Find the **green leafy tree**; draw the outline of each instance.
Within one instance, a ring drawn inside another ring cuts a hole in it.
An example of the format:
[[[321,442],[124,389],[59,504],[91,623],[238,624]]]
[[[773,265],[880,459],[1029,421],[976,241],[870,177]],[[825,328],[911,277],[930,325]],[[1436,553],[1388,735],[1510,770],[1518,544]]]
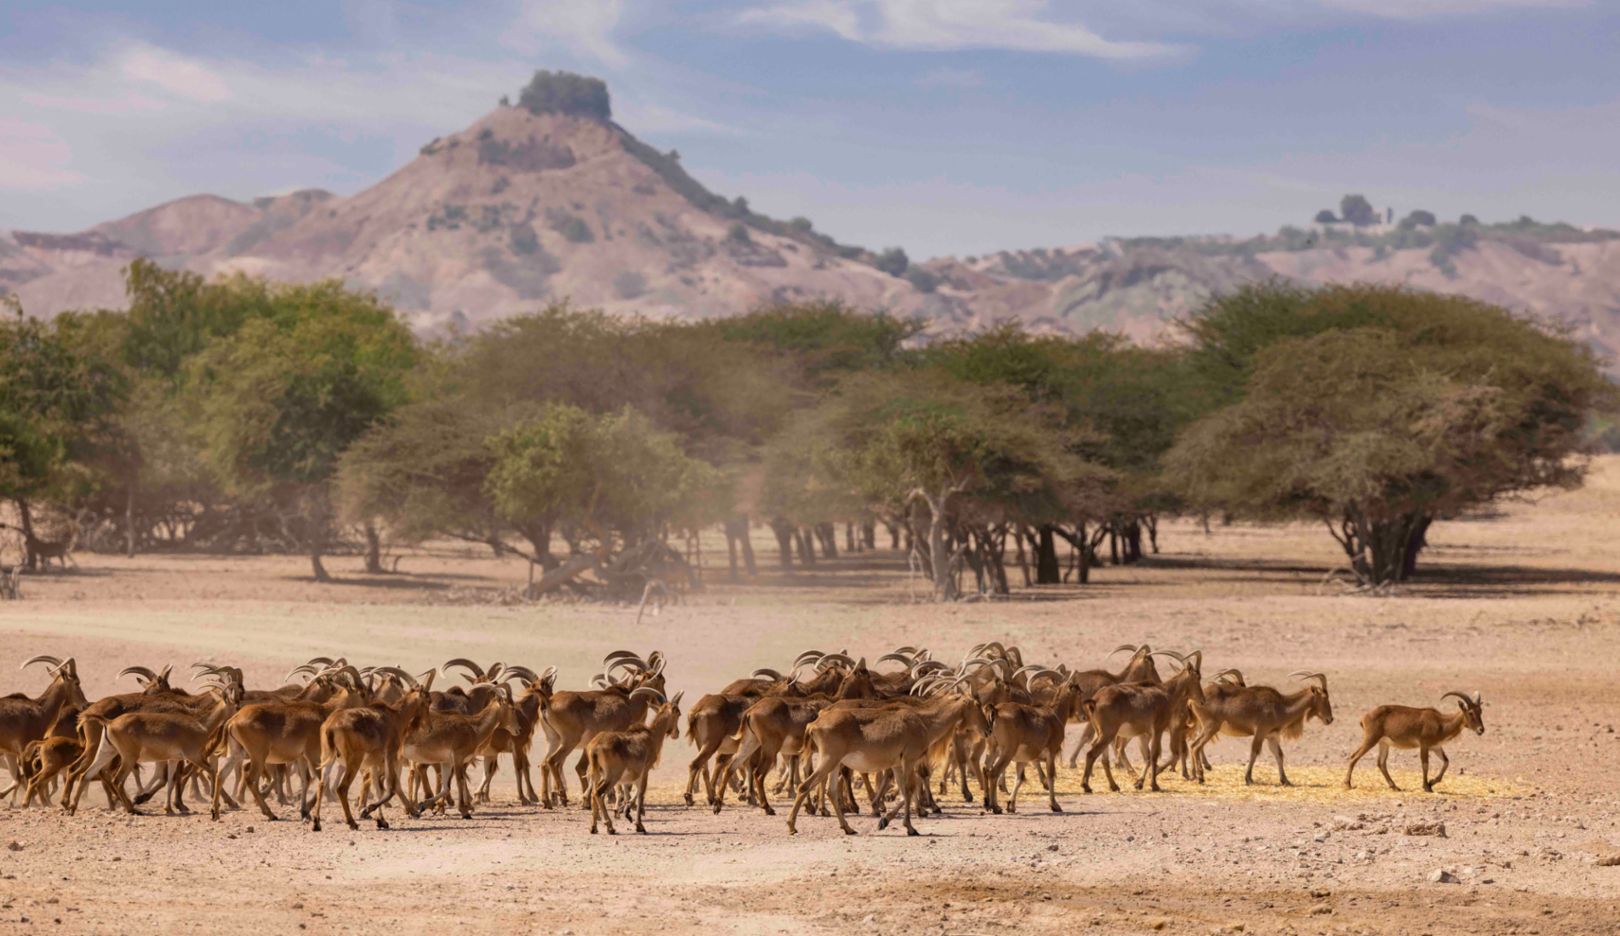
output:
[[[417,349],[409,330],[375,296],[348,291],[335,281],[311,285],[271,287],[272,316],[250,320],[231,335],[216,340],[192,361],[190,383],[198,415],[198,432],[207,461],[228,492],[242,499],[275,505],[296,527],[318,581],[329,580],[322,561],[333,533],[331,487],[342,452],[406,400],[405,377],[417,360]]]
[[[607,85],[600,79],[563,71],[539,70],[519,94],[519,105],[535,114],[557,113],[605,121],[611,119],[611,104]]]
[[[1580,482],[1582,431],[1593,410],[1613,406],[1613,391],[1589,348],[1496,307],[1467,299],[1369,285],[1311,290],[1276,287],[1272,302],[1252,293],[1232,303],[1218,298],[1194,323],[1194,359],[1219,362],[1213,371],[1241,379],[1228,404],[1191,426],[1166,457],[1167,471],[1193,503],[1266,520],[1315,519],[1326,523],[1344,550],[1358,581],[1377,587],[1411,576],[1431,523],[1521,490]]]
[[[594,415],[569,404],[555,403],[543,407],[538,414],[492,437],[488,444],[494,459],[484,485],[497,514],[512,524],[558,529],[578,553],[592,548],[603,561],[615,548],[656,536],[668,525],[699,524],[717,520],[715,490],[723,482],[714,467],[684,454],[675,435],[657,430],[644,416],[628,408],[612,415]]]
[[[74,500],[85,482],[88,465],[110,434],[108,426],[127,389],[118,370],[51,324],[21,316],[19,307],[17,316],[0,321],[0,497],[15,501],[24,538],[31,544],[35,537],[33,502],[41,500],[62,503]],[[26,561],[32,569],[38,560],[30,544]]]
[[[910,514],[926,559],[936,601],[958,598],[957,569],[972,543],[964,524],[982,525],[987,516],[1046,514],[1062,509],[1054,505],[1085,486],[1086,477],[1098,471],[1071,452],[1069,435],[1049,410],[1035,405],[1012,387],[973,386],[937,369],[853,375],[842,383],[837,393],[787,431],[815,441],[818,472],[876,509]]]
[[[1379,214],[1367,198],[1359,194],[1348,194],[1342,197],[1340,205],[1340,216],[1345,222],[1358,226],[1366,226],[1378,223]]]

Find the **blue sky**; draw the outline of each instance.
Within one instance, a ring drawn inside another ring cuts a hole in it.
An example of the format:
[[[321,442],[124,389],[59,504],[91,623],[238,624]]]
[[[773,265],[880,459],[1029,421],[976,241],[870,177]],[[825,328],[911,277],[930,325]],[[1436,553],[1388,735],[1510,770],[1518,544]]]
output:
[[[169,0],[0,0],[0,227],[69,231],[200,190],[239,199],[318,185],[347,195],[385,176],[434,136],[465,127],[540,67],[586,71],[610,82],[617,120],[659,148],[678,147],[688,168],[713,189],[780,216],[804,215],[840,239],[872,246],[903,245],[914,257],[1080,243],[1108,235],[1257,232],[1304,221],[1347,191],[1365,192],[1379,207],[1620,225],[1620,2],[1569,0],[502,0],[442,4],[385,0],[285,0],[255,4]]]

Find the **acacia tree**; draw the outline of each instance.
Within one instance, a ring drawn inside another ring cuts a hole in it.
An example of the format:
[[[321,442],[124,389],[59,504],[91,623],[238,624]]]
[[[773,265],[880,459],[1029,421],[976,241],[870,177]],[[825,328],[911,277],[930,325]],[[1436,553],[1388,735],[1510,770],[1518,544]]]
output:
[[[290,531],[303,543],[317,581],[330,580],[321,560],[332,537],[334,516],[330,488],[341,453],[406,399],[405,376],[417,360],[417,349],[409,330],[374,295],[346,291],[340,283],[331,281],[309,285],[271,287],[272,314],[247,321],[234,332],[216,339],[192,360],[189,390],[198,413],[197,429],[206,461],[232,495],[276,505],[290,522]]]
[[[1063,501],[1097,483],[1105,472],[1073,454],[1070,435],[1051,410],[1034,404],[1012,387],[969,385],[934,367],[877,374],[859,374],[845,380],[833,396],[789,430],[817,440],[817,469],[876,507],[906,514],[927,562],[935,600],[948,601],[960,597],[956,570],[974,541],[963,524],[971,518],[982,524],[988,516],[1045,514],[1061,510]]]
[[[1077,500],[1071,512],[1039,518],[1028,540],[1035,557],[1035,583],[1052,584],[1063,580],[1056,552],[1056,538],[1067,539],[1078,552],[1080,581],[1087,582],[1093,552],[1105,536],[1113,535],[1123,562],[1138,559],[1144,526],[1151,542],[1156,542],[1156,516],[1179,505],[1160,479],[1160,459],[1197,407],[1189,392],[1184,356],[1179,350],[1137,348],[1121,336],[1098,331],[1079,338],[1028,335],[1015,325],[1005,325],[975,336],[936,344],[925,351],[925,359],[962,379],[979,384],[1006,384],[1017,388],[1033,402],[1055,408],[1070,431],[1075,453],[1112,471],[1109,482]]]
[[[1413,573],[1431,522],[1531,487],[1577,484],[1583,476],[1582,429],[1594,408],[1612,406],[1614,395],[1589,348],[1499,308],[1464,298],[1358,285],[1311,291],[1285,289],[1269,298],[1253,293],[1230,309],[1216,302],[1194,329],[1205,341],[1193,354],[1215,356],[1221,373],[1244,376],[1232,403],[1203,418],[1184,434],[1166,458],[1167,472],[1194,503],[1264,520],[1316,519],[1327,523],[1360,582],[1373,587],[1404,580]]]
[[[15,315],[0,322],[0,498],[9,498],[15,503],[30,570],[36,565],[33,501],[39,499],[69,502],[86,483],[89,466],[109,435],[108,423],[127,390],[118,372],[49,323],[23,317],[19,306]]]
[[[484,487],[498,516],[514,525],[557,529],[574,554],[536,587],[542,592],[607,564],[615,551],[654,539],[669,526],[695,526],[718,519],[723,510],[722,476],[711,465],[683,454],[676,436],[656,429],[644,416],[628,408],[612,415],[594,415],[570,404],[556,403],[543,407],[538,414],[488,439],[493,460]]]

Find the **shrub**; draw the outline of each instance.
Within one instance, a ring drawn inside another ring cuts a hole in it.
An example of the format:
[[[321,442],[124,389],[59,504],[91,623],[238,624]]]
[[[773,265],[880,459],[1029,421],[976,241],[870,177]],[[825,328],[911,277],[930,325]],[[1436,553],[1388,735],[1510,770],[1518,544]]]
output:
[[[548,224],[551,228],[570,242],[578,244],[594,242],[594,236],[589,226],[582,218],[566,211],[552,210],[547,213]]]
[[[568,72],[537,71],[529,83],[522,91],[519,99],[520,105],[534,114],[557,113],[606,121],[611,118],[611,108],[608,90],[603,80]]]

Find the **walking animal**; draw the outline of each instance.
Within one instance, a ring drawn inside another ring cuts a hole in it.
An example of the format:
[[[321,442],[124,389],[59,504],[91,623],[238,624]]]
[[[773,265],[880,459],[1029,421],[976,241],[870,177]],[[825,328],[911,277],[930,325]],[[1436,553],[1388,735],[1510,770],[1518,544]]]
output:
[[[1434,708],[1418,708],[1395,705],[1383,705],[1370,710],[1360,719],[1364,735],[1362,744],[1350,759],[1344,784],[1347,789],[1352,787],[1353,773],[1357,763],[1375,744],[1379,746],[1378,766],[1390,788],[1400,790],[1386,767],[1390,748],[1419,749],[1424,791],[1432,793],[1450,764],[1442,745],[1456,737],[1466,728],[1478,735],[1484,735],[1481,695],[1476,691],[1471,697],[1462,692],[1452,691],[1443,694],[1441,698],[1453,697],[1457,699],[1458,712],[1447,715]],[[1429,774],[1429,755],[1432,750],[1441,760],[1440,772],[1431,778]]]

